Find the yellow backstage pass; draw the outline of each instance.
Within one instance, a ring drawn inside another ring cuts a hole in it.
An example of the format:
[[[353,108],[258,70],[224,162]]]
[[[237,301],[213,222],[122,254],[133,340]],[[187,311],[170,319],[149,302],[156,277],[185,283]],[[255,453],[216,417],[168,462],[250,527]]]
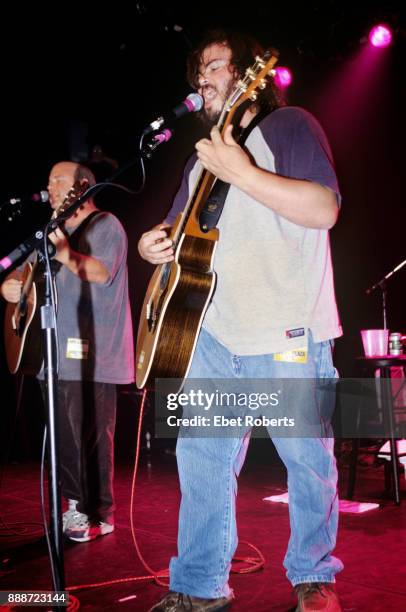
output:
[[[75,359],[87,359],[89,351],[89,341],[84,339],[76,338],[68,338],[67,343],[66,358]]]
[[[307,349],[306,347],[300,348],[287,351],[280,353],[275,353],[273,358],[276,361],[294,363],[307,363]]]

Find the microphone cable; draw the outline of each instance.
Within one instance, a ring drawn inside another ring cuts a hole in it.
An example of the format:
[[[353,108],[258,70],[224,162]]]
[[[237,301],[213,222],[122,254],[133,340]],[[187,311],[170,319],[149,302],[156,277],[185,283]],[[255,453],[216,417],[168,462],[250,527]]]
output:
[[[142,553],[136,537],[134,521],[133,517],[134,513],[135,485],[139,464],[141,433],[146,400],[148,391],[144,388],[142,395],[136,439],[136,447],[134,464],[131,487],[130,512],[130,519],[131,533],[134,545],[138,558],[148,574],[143,576],[136,576],[95,583],[69,586],[65,589],[70,592],[88,588],[93,588],[113,585],[123,583],[133,582],[152,581],[159,586],[168,587],[169,583],[163,580],[169,578],[169,568],[163,569],[157,571],[152,568],[145,559]],[[245,544],[254,551],[258,555],[257,557],[251,556],[246,557],[242,556],[233,556],[232,562],[246,563],[246,566],[238,569],[232,568],[230,573],[237,574],[246,574],[256,572],[265,566],[265,558],[261,551],[254,545],[247,541],[241,541],[241,544]],[[120,601],[126,601],[136,597],[131,595],[128,597],[123,597]]]

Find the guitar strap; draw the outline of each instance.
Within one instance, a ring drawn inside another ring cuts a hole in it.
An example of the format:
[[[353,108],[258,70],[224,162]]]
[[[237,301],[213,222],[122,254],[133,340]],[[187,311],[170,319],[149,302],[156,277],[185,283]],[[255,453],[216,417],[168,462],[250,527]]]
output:
[[[82,235],[92,219],[93,219],[100,214],[102,214],[102,211],[96,210],[89,214],[82,222],[68,237],[69,245],[73,250],[77,250],[79,247],[79,242]]]
[[[80,239],[91,220],[100,214],[102,214],[102,211],[99,210],[91,212],[74,231],[70,234],[66,233],[69,243],[70,247],[74,250],[78,250],[79,244]],[[51,260],[51,266],[55,276],[59,271],[62,266],[62,264],[54,259]]]
[[[203,207],[199,216],[199,222],[201,231],[206,233],[215,227],[219,221],[230,186],[230,184],[217,179]],[[243,146],[250,133],[269,112],[267,111],[260,111],[251,121],[249,125],[242,131],[240,136],[237,140],[239,145]]]

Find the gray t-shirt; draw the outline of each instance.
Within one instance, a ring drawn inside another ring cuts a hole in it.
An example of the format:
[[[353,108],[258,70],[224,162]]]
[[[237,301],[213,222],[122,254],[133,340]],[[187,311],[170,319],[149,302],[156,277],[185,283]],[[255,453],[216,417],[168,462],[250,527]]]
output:
[[[318,342],[340,336],[342,332],[336,306],[328,231],[302,227],[287,220],[231,185],[218,226],[220,235],[214,258],[214,269],[217,275],[216,288],[202,326],[235,355],[257,355],[282,352],[306,347],[308,330],[312,331],[313,339]],[[339,195],[330,148],[321,127],[312,115],[300,108],[286,106],[271,113],[256,126],[247,138],[246,145],[259,167],[283,176],[317,182],[331,189]],[[195,159],[186,166],[184,180],[167,219],[170,223],[184,207],[201,169],[200,163]]]
[[[127,384],[134,381],[133,335],[128,290],[128,279],[126,262],[127,254],[127,238],[124,230],[118,219],[110,213],[100,212],[91,219],[82,232],[79,230],[78,244],[73,247],[76,251],[94,257],[103,263],[110,273],[109,280],[104,284],[91,283],[80,279],[63,265],[56,275],[56,282],[58,301],[57,315],[59,350],[59,380],[84,380],[120,384]]]

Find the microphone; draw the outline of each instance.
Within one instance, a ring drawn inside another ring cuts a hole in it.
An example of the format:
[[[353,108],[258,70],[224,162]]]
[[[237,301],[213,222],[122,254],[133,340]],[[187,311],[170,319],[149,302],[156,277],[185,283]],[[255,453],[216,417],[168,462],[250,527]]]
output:
[[[173,130],[171,130],[167,128],[166,128],[154,136],[153,140],[156,145],[157,146],[163,142],[167,142],[172,138],[173,134]]]
[[[21,202],[21,201],[25,201],[30,200],[36,202],[40,202],[45,203],[49,201],[49,195],[48,191],[42,189],[39,193],[35,193],[30,195],[26,197],[13,197],[6,201],[6,203],[13,204],[17,204]]]
[[[166,128],[156,134],[154,134],[152,140],[146,144],[146,145],[142,150],[142,155],[149,159],[152,157],[152,152],[160,145],[165,142],[167,142],[172,138],[173,134],[173,130]]]
[[[159,117],[148,125],[144,131],[144,135],[151,133],[152,131],[159,130],[164,124],[169,123],[176,119],[178,119],[191,112],[195,112],[200,111],[203,107],[204,101],[201,95],[197,93],[190,93],[185,100],[176,106],[169,112]]]
[[[23,202],[31,201],[34,202],[40,202],[44,203],[49,201],[49,194],[47,190],[43,190],[38,193],[35,193],[28,196],[16,197],[12,197],[0,204],[0,210],[2,214],[8,214],[7,220],[11,222],[18,216],[22,214],[22,208]]]

